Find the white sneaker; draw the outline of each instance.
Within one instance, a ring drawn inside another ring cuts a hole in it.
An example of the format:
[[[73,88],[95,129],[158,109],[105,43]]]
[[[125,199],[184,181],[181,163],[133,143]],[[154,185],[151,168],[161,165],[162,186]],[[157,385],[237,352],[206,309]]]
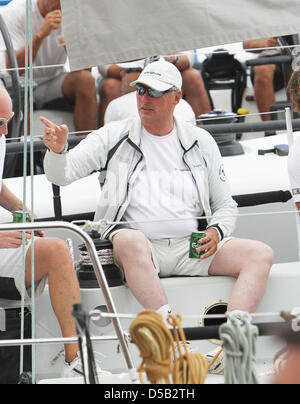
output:
[[[180,355],[180,350],[182,355],[183,355],[187,354],[186,353],[184,345],[185,344],[181,341],[179,341],[179,347],[175,342],[175,352],[177,357],[181,356]],[[197,353],[197,348],[193,346],[193,345],[190,341],[186,341],[187,352],[188,354]]]
[[[209,366],[208,373],[213,374],[220,374],[218,375],[224,374],[224,355],[223,350],[219,347],[211,351],[210,351],[204,355],[207,360],[208,364],[208,365],[213,362],[213,363],[210,367]],[[216,361],[213,360],[217,357]]]
[[[73,361],[69,363],[65,361],[64,362],[63,369],[61,373],[61,377],[64,378],[70,378],[75,377],[84,376],[82,365],[82,362],[80,352],[78,352],[76,357]],[[111,373],[107,371],[102,370],[97,360],[95,360],[97,375],[100,376],[98,377],[111,375]]]

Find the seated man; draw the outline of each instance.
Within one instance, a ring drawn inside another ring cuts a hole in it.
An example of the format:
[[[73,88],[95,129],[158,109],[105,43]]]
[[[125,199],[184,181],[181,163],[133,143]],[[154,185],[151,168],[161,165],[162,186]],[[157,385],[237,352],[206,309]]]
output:
[[[294,112],[300,114],[300,69],[299,67],[292,73],[288,86],[288,90],[287,88],[290,98],[291,106]]]
[[[134,63],[129,63],[127,64],[122,64],[124,69],[121,73],[122,94],[125,94],[110,102],[106,110],[104,120],[104,124],[114,121],[127,119],[130,117],[139,117],[136,95],[136,87],[129,84],[137,80],[142,70]],[[174,116],[179,120],[196,124],[196,118],[194,112],[189,103],[182,99],[181,99],[174,111]]]
[[[200,115],[211,111],[211,106],[207,92],[201,74],[196,70],[192,68],[193,62],[193,55],[189,52],[184,52],[176,56],[165,56],[164,59],[175,65],[181,71],[183,82],[183,92],[185,100],[189,103],[193,110],[196,118]],[[103,127],[105,112],[111,101],[125,94],[122,88],[121,80],[123,69],[122,65],[98,66],[99,71],[105,80],[101,89],[100,98],[100,122]],[[139,61],[140,65],[141,65],[143,61]]]
[[[294,341],[288,347],[287,353],[284,357],[284,362],[275,381],[278,384],[299,384],[299,361],[300,353],[299,344]],[[300,213],[300,138],[297,138],[290,150],[288,158],[288,172],[294,202]],[[288,89],[293,110],[298,113],[300,113],[300,70],[299,68],[293,72],[289,82]],[[296,220],[300,220],[299,216]]]
[[[102,219],[113,222],[125,221],[124,225],[103,225],[100,230],[101,236],[112,240],[116,263],[123,269],[127,283],[132,293],[143,307],[156,310],[167,318],[170,309],[167,296],[159,277],[178,276],[226,276],[237,278],[229,302],[228,310],[243,310],[254,313],[263,296],[273,259],[273,250],[261,242],[230,238],[234,229],[237,212],[236,204],[233,200],[219,150],[211,135],[199,127],[174,119],[174,110],[181,98],[182,78],[177,67],[165,60],[149,64],[136,81],[139,117],[111,123],[90,135],[71,151],[67,152],[68,128],[64,125],[58,126],[46,119],[40,118],[45,125],[44,143],[48,149],[44,163],[46,175],[49,181],[61,186],[69,184],[97,170],[101,170],[104,184],[95,216],[96,221]],[[199,230],[204,231],[206,235],[199,250],[204,253],[200,259],[189,259],[189,235]]]
[[[143,69],[145,63],[145,59],[143,59],[134,62],[134,63],[121,64],[105,65],[98,66],[99,73],[101,74],[102,80],[100,83],[100,92],[99,115],[99,123],[100,127],[104,126],[105,122],[105,114],[108,106],[110,102],[128,93],[129,91],[128,85],[124,86],[124,79],[123,81],[124,73],[126,68],[130,68],[129,77],[134,75],[133,81],[137,73],[139,74]]]
[[[35,264],[35,291],[37,299],[42,293],[48,277],[50,297],[53,309],[60,325],[63,337],[73,337],[77,335],[75,323],[72,313],[73,304],[80,302],[80,291],[68,246],[62,240],[46,238],[39,232],[34,244]],[[13,232],[0,232],[0,298],[9,298],[10,293],[19,294],[21,299],[23,279],[22,263],[23,259],[22,247],[22,233],[17,231]],[[11,100],[4,86],[0,84],[0,114],[1,118],[0,135],[0,206],[10,212],[23,211],[23,203],[10,191],[2,180],[2,173],[5,156],[5,136],[8,132],[7,123],[13,115]],[[62,373],[62,377],[74,377],[79,375],[75,372],[81,370],[81,360],[78,354],[79,349],[78,344],[65,344],[65,365]],[[26,236],[25,299],[29,301],[31,289],[31,231]]]
[[[251,78],[254,85],[254,95],[257,106],[260,113],[265,113],[270,111],[270,107],[276,102],[275,93],[284,87],[284,79],[282,67],[283,66],[271,64],[269,65],[256,66],[251,69]],[[278,41],[274,38],[266,38],[264,39],[250,40],[243,43],[244,50],[252,49],[253,52],[259,52],[261,57],[273,56],[280,55],[279,50],[275,48],[279,46]],[[265,114],[261,116],[263,121],[268,121],[271,119],[270,114]],[[253,49],[270,48],[268,47],[273,47],[276,49],[269,49],[262,51],[254,51]],[[265,136],[275,135],[275,131],[266,131]]]
[[[300,211],[300,148],[300,138],[297,138],[294,143],[290,149],[288,159],[288,170],[290,182],[291,187],[294,201],[299,211]],[[300,112],[300,69],[296,69],[292,75],[288,86],[292,107],[295,112]]]
[[[74,113],[74,120],[76,131],[91,131],[95,129],[96,125],[98,108],[95,81],[90,71],[86,70],[68,73],[64,70],[64,66],[67,60],[67,55],[62,36],[62,29],[61,25],[62,19],[60,0],[32,0],[32,10],[33,38],[32,42],[33,50],[33,65],[40,68],[34,69],[34,79],[38,85],[34,90],[34,101],[37,108],[40,109],[45,105],[50,102],[60,98],[64,98],[70,103],[75,106]],[[26,15],[26,0],[12,0],[9,4],[1,9],[1,14],[8,28],[16,54],[19,67],[22,68],[25,66],[25,37]],[[9,68],[9,64],[5,45],[1,36],[0,43],[0,49],[2,56],[1,64],[3,68],[5,67]],[[89,104],[89,108],[85,107]]]

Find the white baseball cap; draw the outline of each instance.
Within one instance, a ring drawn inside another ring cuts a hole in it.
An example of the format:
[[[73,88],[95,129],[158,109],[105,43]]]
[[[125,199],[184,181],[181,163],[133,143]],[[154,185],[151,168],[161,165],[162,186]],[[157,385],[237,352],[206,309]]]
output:
[[[182,87],[182,77],[180,72],[176,66],[169,62],[162,60],[155,62],[151,63],[143,70],[138,79],[129,85],[134,86],[137,84],[143,84],[155,90],[160,91],[166,91],[170,89],[174,86],[180,91]]]

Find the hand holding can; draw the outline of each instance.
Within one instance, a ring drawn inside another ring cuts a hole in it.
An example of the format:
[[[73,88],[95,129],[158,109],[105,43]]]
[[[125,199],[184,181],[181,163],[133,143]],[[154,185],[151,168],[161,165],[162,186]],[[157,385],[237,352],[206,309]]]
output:
[[[203,243],[201,243],[201,239],[205,238],[206,237],[206,233],[202,232],[198,233],[192,233],[192,234],[190,238],[190,243],[189,258],[192,259],[200,259],[202,255],[206,254],[205,253],[205,251],[198,252],[197,249],[203,245]]]

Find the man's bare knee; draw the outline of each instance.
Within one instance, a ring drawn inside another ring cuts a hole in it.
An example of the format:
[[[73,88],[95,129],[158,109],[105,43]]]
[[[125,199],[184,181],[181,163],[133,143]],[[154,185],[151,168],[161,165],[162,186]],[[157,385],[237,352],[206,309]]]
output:
[[[71,261],[71,255],[68,247],[66,243],[59,239],[46,238],[46,239],[37,240],[35,243],[35,256],[36,260],[44,261],[44,265],[54,267],[57,265],[65,267],[70,265]]]
[[[34,247],[35,280],[38,281],[47,276],[57,271],[62,271],[66,274],[70,273],[69,271],[73,270],[73,264],[71,255],[68,247],[66,243],[61,240],[57,239],[45,238],[35,240]],[[31,246],[27,253],[26,260],[26,284],[27,286],[31,284],[31,259],[33,250]]]
[[[256,252],[257,256],[257,260],[260,265],[261,266],[265,268],[267,273],[269,273],[272,266],[274,262],[274,252],[272,248],[264,243],[260,242],[256,242],[258,243],[258,248]]]
[[[106,79],[101,89],[101,97],[107,99],[114,99],[120,96],[121,94],[121,85],[122,87],[121,81],[116,79],[111,78],[107,78],[109,79]]]
[[[115,235],[112,240],[115,257],[121,261],[125,258],[129,257],[133,257],[137,260],[147,257],[151,258],[151,253],[149,245],[147,240],[145,236],[142,232],[135,230],[123,230]]]
[[[65,96],[69,97],[76,97],[80,96],[83,97],[87,97],[91,99],[95,98],[97,93],[96,92],[95,80],[93,76],[90,72],[86,70],[81,70],[83,71],[73,72],[68,75],[63,84],[63,92]]]
[[[272,83],[273,85],[273,82],[275,67],[272,65],[266,65],[262,66],[256,66],[255,69],[255,83],[259,84]]]
[[[271,247],[262,242],[258,241],[249,241],[248,247],[245,251],[244,258],[243,270],[251,270],[252,274],[257,277],[267,278],[268,276],[274,261],[274,252]]]

